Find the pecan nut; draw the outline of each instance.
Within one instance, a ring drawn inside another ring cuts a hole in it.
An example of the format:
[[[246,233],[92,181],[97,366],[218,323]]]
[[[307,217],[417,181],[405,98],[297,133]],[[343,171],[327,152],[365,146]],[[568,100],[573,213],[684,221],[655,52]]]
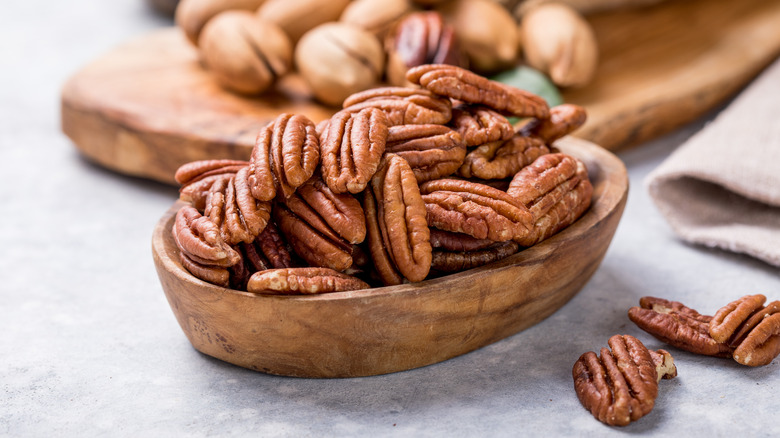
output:
[[[277,204],[273,210],[274,219],[280,231],[286,238],[296,254],[313,267],[324,267],[339,271],[344,271],[352,266],[351,246],[334,234],[326,235],[322,233],[314,226],[306,220],[312,218],[306,215],[302,217],[292,211],[289,204]],[[306,208],[293,200],[293,206]],[[295,197],[290,197],[287,201],[298,199]]]
[[[766,296],[758,294],[742,297],[718,310],[711,320],[709,327],[709,333],[716,341],[726,343],[734,349],[732,356],[734,360],[743,365],[754,366],[767,365],[780,354],[780,301],[775,301],[764,306]]]
[[[677,348],[697,354],[721,357],[731,357],[731,349],[727,344],[715,341],[708,332],[712,316],[702,315],[693,309],[687,307],[681,303],[653,297],[641,297],[640,306],[630,308],[628,312],[629,319],[641,329],[662,341]]]
[[[427,211],[428,222],[431,227],[447,231],[467,234],[478,239],[488,239],[498,242],[525,238],[529,233],[533,224],[533,217],[529,210],[515,199],[499,189],[465,180],[441,179],[424,183],[420,188]]]
[[[580,106],[572,104],[561,104],[550,109],[550,114],[548,119],[532,119],[520,129],[521,135],[532,136],[542,139],[546,144],[551,144],[556,140],[565,136],[574,131],[585,123],[587,117],[584,108]]]
[[[469,103],[487,106],[503,114],[519,117],[533,117],[544,119],[549,117],[549,107],[544,99],[532,93],[522,90],[491,80],[465,69],[459,67],[440,64],[429,64],[411,68],[407,73],[407,79],[414,84],[418,84],[436,94]]]
[[[303,268],[287,268],[273,269],[255,273],[250,278],[247,284],[247,291],[254,293],[277,294],[317,294],[364,289],[370,287],[364,282],[354,277],[327,268],[317,267],[307,267]]]
[[[496,243],[492,240],[486,239],[478,239],[466,234],[452,232],[431,228],[430,233],[431,244],[434,249],[440,249],[445,251],[462,252],[483,250]]]
[[[466,178],[497,179],[509,178],[541,156],[549,153],[550,151],[547,145],[539,139],[514,134],[508,141],[497,141],[481,145],[467,154],[462,165],[458,171],[459,175]]]
[[[228,180],[232,177],[242,168],[247,166],[250,162],[237,160],[201,160],[188,163],[179,167],[176,172],[174,178],[181,185],[180,192],[180,200],[191,203],[199,212],[204,210],[207,195],[213,184],[220,179]]]
[[[385,152],[397,154],[406,160],[410,165],[419,183],[453,174],[461,165],[466,155],[466,149],[462,142],[459,134],[448,127],[443,125],[402,125],[390,127]]]
[[[514,134],[514,129],[512,125],[506,117],[486,107],[477,105],[462,105],[452,109],[452,118],[449,123],[461,136],[466,147],[473,147],[482,145],[486,143],[509,140]]]
[[[356,113],[343,110],[332,117],[328,126],[323,133],[324,137],[321,146],[321,165],[322,177],[333,192],[338,193],[359,193],[364,189],[376,171],[383,155],[388,134],[388,122],[385,113],[375,108],[366,108]]]
[[[407,161],[395,154],[386,154],[379,169],[371,181],[371,192],[376,201],[376,221],[382,238],[381,242],[390,260],[400,275],[412,282],[421,281],[428,275],[431,266],[432,252],[429,229],[426,220],[426,209],[414,174]],[[379,249],[371,248],[372,256]],[[378,239],[372,239],[376,245]]]
[[[423,89],[399,87],[380,87],[356,93],[344,100],[343,107],[346,111],[357,112],[367,108],[377,108],[385,113],[390,126],[409,124],[446,124],[452,117],[452,104],[449,99],[438,96],[427,90]]]
[[[319,141],[314,123],[303,115],[281,114],[271,123],[262,129],[258,135],[255,146],[252,151],[249,167],[249,183],[252,195],[257,199],[263,201],[269,201],[276,197],[277,192],[281,192],[284,197],[290,196],[297,188],[311,178],[320,160],[320,152]]]
[[[530,246],[551,236],[571,224],[581,216],[590,205],[593,189],[588,177],[584,163],[568,155],[557,153],[542,156],[516,174],[507,190],[508,194],[516,198],[526,206],[533,215],[534,225],[532,232],[524,239],[517,242],[524,246]]]
[[[294,252],[292,248],[285,240],[273,222],[269,222],[265,229],[257,237],[252,243],[242,243],[238,245],[241,250],[244,262],[248,270],[252,273],[269,269],[288,268],[298,266],[293,257]]]
[[[266,201],[260,201],[252,196],[248,181],[248,167],[244,167],[229,180],[221,179],[213,184],[207,196],[204,214],[214,223],[219,226],[224,240],[229,244],[233,245],[239,242],[251,243],[266,226],[270,217],[271,203]]]
[[[386,246],[380,225],[380,215],[377,202],[371,190],[365,190],[363,196],[363,206],[366,218],[367,237],[366,239],[370,257],[373,262],[373,269],[380,282],[385,285],[396,285],[404,283],[404,279],[395,266],[392,260],[387,246]]]
[[[385,39],[385,49],[388,55],[387,75],[390,83],[401,87],[406,84],[405,74],[410,67],[426,64],[445,64],[467,66],[467,59],[457,43],[453,27],[445,22],[441,14],[436,11],[425,11],[408,14],[396,23]]]
[[[184,267],[191,273],[204,281],[223,286],[229,286],[229,273],[228,268],[240,262],[242,257],[222,239],[219,227],[198,212],[194,207],[184,206],[177,212],[172,231],[172,235],[180,253],[180,258]]]
[[[637,339],[628,335],[616,335],[609,338],[608,345],[612,349],[602,348],[599,355],[591,351],[583,354],[574,365],[572,372],[575,390],[582,405],[592,413],[595,418],[606,424],[616,426],[625,426],[652,412],[658,393],[658,381],[664,377],[670,378],[677,374],[669,353],[659,350],[655,356]]]
[[[470,269],[488,264],[505,258],[517,252],[519,245],[511,241],[504,242],[494,242],[490,246],[478,250],[466,251],[449,251],[437,249],[433,251],[432,264],[432,269],[441,272],[457,272]]]

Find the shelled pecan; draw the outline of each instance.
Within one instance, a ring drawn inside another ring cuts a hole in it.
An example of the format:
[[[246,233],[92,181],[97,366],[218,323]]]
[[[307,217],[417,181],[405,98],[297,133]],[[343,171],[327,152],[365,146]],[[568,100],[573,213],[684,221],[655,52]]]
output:
[[[252,195],[257,199],[263,201],[271,201],[279,191],[285,197],[293,193],[295,189],[307,181],[313,174],[320,160],[320,152],[319,141],[314,123],[302,115],[281,114],[271,123],[262,129],[259,134],[251,155],[248,180]]]
[[[599,355],[591,351],[583,354],[574,365],[572,372],[575,390],[580,401],[599,421],[612,426],[625,426],[652,412],[658,393],[658,383],[663,378],[674,378],[677,372],[672,359],[668,352],[659,349],[654,355],[637,339],[628,335],[614,335],[607,341],[610,349],[602,348]]]
[[[328,235],[322,233],[314,226],[290,209],[289,205],[277,204],[273,210],[273,217],[280,231],[288,241],[296,254],[313,267],[324,267],[339,271],[347,270],[352,264],[351,246],[334,234]]]
[[[392,264],[399,274],[410,281],[421,281],[427,276],[431,266],[432,250],[428,225],[426,221],[426,211],[415,176],[407,161],[395,154],[387,153],[383,159],[380,168],[371,180],[371,192],[376,201],[376,221],[382,238],[381,242]],[[376,245],[380,242],[376,238],[368,243]],[[372,255],[380,250],[371,248]]]
[[[722,357],[730,357],[732,351],[727,344],[715,341],[709,333],[709,324],[713,317],[700,314],[693,309],[687,307],[681,303],[653,297],[641,297],[640,306],[630,308],[628,312],[629,319],[641,329],[662,341],[677,348],[697,354]]]
[[[510,241],[504,242],[493,242],[490,246],[476,250],[460,251],[451,251],[435,249],[433,253],[431,270],[448,273],[461,271],[470,269],[500,260],[516,253],[519,247],[517,243]]]
[[[780,301],[774,301],[765,306],[766,296],[758,294],[745,296],[725,306],[717,311],[710,322],[709,333],[715,341],[726,343],[733,349],[732,358],[742,365],[753,366],[767,365],[780,354]]]
[[[367,90],[354,94],[344,100],[343,107],[346,111],[357,112],[369,107],[381,109],[387,116],[389,126],[409,124],[446,124],[452,117],[452,104],[450,100],[424,89],[397,87],[382,87]]]
[[[486,107],[478,105],[461,105],[452,109],[452,117],[449,123],[461,136],[466,147],[473,147],[482,145],[486,143],[509,140],[514,134],[514,129],[512,125],[506,117]]]
[[[538,137],[550,145],[556,140],[565,136],[574,131],[585,123],[587,118],[586,113],[583,107],[572,104],[562,104],[551,108],[549,118],[545,119],[532,119],[520,129],[521,135]]]
[[[363,206],[366,218],[367,238],[367,243],[370,257],[373,263],[373,269],[380,282],[385,285],[396,285],[404,283],[404,278],[395,266],[385,242],[380,224],[380,214],[378,210],[378,203],[371,190],[366,190],[363,195]]]
[[[411,68],[407,73],[407,79],[414,84],[418,84],[436,94],[469,103],[483,105],[493,109],[503,114],[521,117],[534,117],[543,119],[549,117],[549,107],[544,99],[532,93],[496,82],[465,69],[459,67],[439,64],[430,64]]]
[[[419,183],[449,175],[455,173],[461,165],[466,154],[466,149],[458,133],[446,126],[440,125],[424,124],[426,125],[408,125],[390,126],[387,140],[386,151],[398,155],[406,160],[410,165]]]
[[[516,241],[524,246],[530,246],[551,236],[578,219],[590,205],[593,188],[589,181],[584,163],[568,155],[557,153],[542,156],[516,174],[506,192],[528,207],[534,218],[534,227],[527,237]]]
[[[177,212],[172,231],[172,235],[179,250],[180,259],[184,267],[195,276],[205,281],[215,284],[225,286],[229,285],[229,267],[239,263],[241,259],[240,255],[223,240],[218,226],[202,215],[192,206],[184,206]]]
[[[177,169],[174,178],[181,185],[180,190],[180,200],[192,203],[195,208],[202,212],[205,207],[206,197],[211,187],[216,181],[224,179],[228,180],[232,177],[242,168],[248,166],[249,161],[231,160],[201,160],[188,163],[181,166]]]
[[[274,269],[258,272],[251,276],[247,285],[247,291],[254,293],[277,294],[314,294],[356,290],[368,288],[368,284],[354,277],[327,268],[315,267],[305,267],[301,268],[288,268]]]
[[[388,134],[388,122],[386,114],[377,108],[366,108],[357,112],[341,111],[331,118],[321,143],[321,165],[322,177],[333,192],[338,193],[357,193],[362,191],[376,171],[385,149],[385,145]]]
[[[458,44],[453,27],[445,22],[441,14],[436,11],[422,11],[407,14],[395,24],[385,39],[385,49],[388,55],[387,74],[390,83],[401,87],[406,84],[405,74],[410,67],[431,63],[467,66],[468,61]]]
[[[257,237],[253,243],[242,243],[237,246],[242,252],[244,263],[249,271],[254,272],[272,269],[296,267],[293,254],[293,249],[284,239],[273,222],[269,222],[265,229]]]
[[[446,251],[460,252],[477,251],[484,249],[494,244],[495,241],[487,239],[478,239],[466,234],[452,232],[431,228],[430,233],[431,244],[434,249],[440,249]]]
[[[270,217],[271,203],[266,201],[259,201],[252,196],[248,181],[248,167],[244,167],[228,180],[220,179],[213,184],[207,195],[204,215],[220,228],[224,240],[229,244],[233,245],[242,242],[251,243],[265,227]]]
[[[539,157],[550,152],[548,145],[536,138],[514,135],[507,141],[496,141],[484,144],[474,149],[467,154],[457,174],[466,178],[497,179],[509,178],[513,176],[524,167],[530,164]]]
[[[526,238],[533,225],[533,217],[528,209],[508,194],[492,187],[464,180],[441,179],[424,183],[420,188],[427,211],[428,224],[432,227],[447,231],[467,234],[478,239],[488,239],[499,242]]]

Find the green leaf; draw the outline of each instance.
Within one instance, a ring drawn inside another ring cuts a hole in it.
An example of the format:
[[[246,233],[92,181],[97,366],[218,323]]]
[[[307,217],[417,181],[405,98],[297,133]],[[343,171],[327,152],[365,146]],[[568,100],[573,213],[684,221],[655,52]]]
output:
[[[557,87],[552,83],[548,77],[539,71],[526,66],[519,66],[513,69],[505,71],[494,76],[490,79],[536,94],[545,99],[550,107],[562,104],[564,101]]]

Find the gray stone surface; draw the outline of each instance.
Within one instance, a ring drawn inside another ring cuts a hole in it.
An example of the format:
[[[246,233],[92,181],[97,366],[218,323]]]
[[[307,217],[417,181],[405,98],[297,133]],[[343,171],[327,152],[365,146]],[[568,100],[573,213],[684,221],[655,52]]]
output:
[[[779,436],[776,414],[780,408],[780,361],[752,370],[732,361],[699,357],[672,349],[679,367],[679,378],[662,382],[654,412],[626,429],[604,427],[581,407],[573,391],[570,369],[581,352],[600,349],[613,333],[629,333],[658,349],[662,345],[633,326],[625,313],[643,295],[671,296],[707,313],[738,296],[756,292],[780,299],[779,270],[746,257],[679,243],[651,203],[643,185],[643,177],[702,124],[693,124],[672,135],[621,154],[631,176],[631,191],[624,217],[603,264],[583,290],[563,308],[539,325],[475,352],[433,366],[385,376],[340,380],[313,380],[275,377],[244,370],[199,354],[187,342],[168,307],[155,273],[150,252],[151,231],[157,220],[176,198],[175,188],[114,174],[85,161],[59,129],[59,90],[64,80],[84,64],[117,44],[169,22],[154,16],[141,0],[6,1],[0,17],[0,249],[0,436],[109,436],[113,437],[176,436],[610,436],[627,434],[641,436]]]

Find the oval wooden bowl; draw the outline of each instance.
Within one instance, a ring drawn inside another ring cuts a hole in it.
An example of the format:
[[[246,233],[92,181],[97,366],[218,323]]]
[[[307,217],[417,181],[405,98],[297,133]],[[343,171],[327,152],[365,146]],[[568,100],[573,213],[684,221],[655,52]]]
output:
[[[203,353],[236,365],[272,374],[305,377],[355,377],[397,372],[436,363],[474,350],[516,333],[541,321],[563,305],[578,292],[596,270],[604,256],[618,224],[626,201],[628,182],[625,167],[615,155],[591,143],[566,137],[557,143],[560,149],[583,160],[587,165],[594,188],[592,207],[577,222],[548,240],[493,264],[440,278],[412,284],[310,296],[285,296],[259,295],[218,287],[195,278],[182,267],[170,232],[175,214],[183,204],[178,202],[162,217],[155,229],[152,243],[154,260],[166,297],[184,333],[195,348]]]

